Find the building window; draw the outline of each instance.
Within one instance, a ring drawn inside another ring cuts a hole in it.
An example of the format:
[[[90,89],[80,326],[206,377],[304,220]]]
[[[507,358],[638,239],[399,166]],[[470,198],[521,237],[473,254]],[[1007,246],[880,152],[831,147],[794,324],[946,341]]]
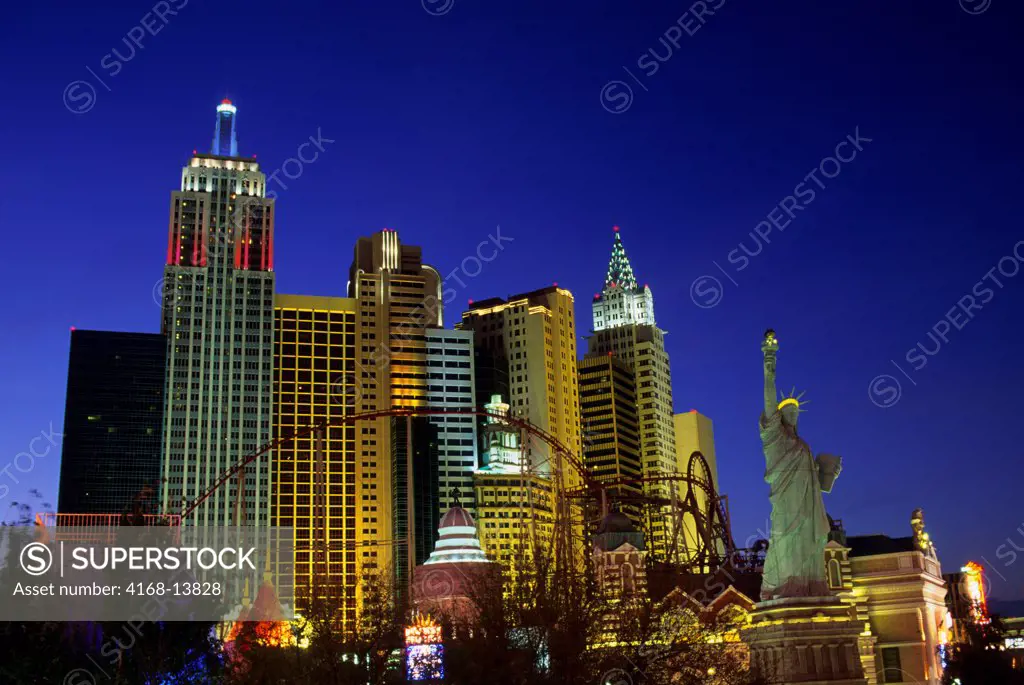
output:
[[[899,648],[884,648],[881,650],[882,666],[882,682],[887,683],[897,683],[904,682],[901,666],[900,653]]]
[[[835,589],[840,589],[842,586],[842,577],[840,563],[837,559],[833,558],[828,561],[828,580],[830,588]]]

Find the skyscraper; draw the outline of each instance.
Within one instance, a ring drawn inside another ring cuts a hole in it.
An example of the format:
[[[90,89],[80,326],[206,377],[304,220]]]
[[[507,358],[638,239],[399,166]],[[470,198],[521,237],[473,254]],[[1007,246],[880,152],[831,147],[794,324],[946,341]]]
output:
[[[135,497],[146,487],[157,489],[160,476],[160,441],[163,404],[165,339],[159,334],[72,330],[57,511],[64,513],[120,513],[127,510]]]
[[[344,632],[351,635],[356,626],[358,591],[356,556],[358,496],[356,492],[356,435],[359,425],[338,425],[327,427],[318,445],[316,434],[280,443],[272,479],[271,525],[294,528],[296,600],[300,611],[307,608],[311,596],[330,599],[339,612],[337,618]],[[356,301],[349,298],[304,296],[279,294],[275,296],[274,438],[286,438],[313,424],[351,414],[356,340]]]
[[[551,287],[509,297],[507,301],[497,298],[476,302],[463,314],[459,329],[475,331],[475,345],[492,353],[506,368],[510,395],[508,401],[512,415],[524,418],[551,435],[575,454],[580,454],[580,417],[577,374],[575,318],[573,296],[567,289]],[[542,473],[553,473],[556,461],[545,443],[536,440],[527,450],[532,466]],[[498,393],[496,388],[481,385],[489,379],[481,376],[477,382],[477,397],[488,397]],[[579,475],[568,465],[564,466],[567,487],[580,484]]]
[[[390,452],[392,499],[390,503],[393,523],[391,540],[412,540],[412,545],[394,555],[395,595],[400,600],[406,599],[414,567],[424,562],[433,550],[440,519],[438,456],[438,426],[427,417],[391,417],[390,422]]]
[[[710,418],[700,413],[695,408],[688,412],[676,414],[674,418],[676,449],[681,468],[686,468],[691,454],[695,451],[701,452],[708,464],[716,491],[718,487],[718,480],[717,461],[714,442],[713,423]]]
[[[477,407],[475,388],[473,331],[428,329],[425,332],[427,344],[427,404],[432,407],[459,409],[473,409]],[[439,517],[455,505],[457,490],[460,503],[471,515],[476,516],[473,495],[473,474],[477,466],[477,419],[471,415],[447,415],[430,417],[438,432],[437,438]]]
[[[508,401],[512,415],[526,420],[550,435],[576,456],[581,452],[579,394],[577,371],[574,301],[570,292],[556,285],[503,299],[494,298],[474,303],[463,314],[459,329],[475,331],[475,346],[484,350],[495,360],[503,360],[510,394]],[[582,477],[572,465],[542,440],[532,439],[526,447],[526,457],[533,473],[551,478],[554,490],[563,492],[581,485]],[[557,497],[554,504],[565,509],[555,518],[566,525],[559,527],[555,542],[561,556],[558,563],[570,568],[581,568],[584,559],[582,511],[577,503],[569,504],[567,498]],[[503,374],[489,374],[477,380],[477,397],[497,395],[496,388],[481,385],[482,381],[499,382]],[[482,536],[486,537],[485,514],[480,510]]]
[[[719,492],[719,486],[712,420],[694,409],[687,412],[674,415],[676,449],[679,468],[682,473],[689,473],[690,456],[697,450],[705,457],[710,473],[704,474],[703,469],[694,469],[694,476],[701,479],[709,477],[711,481],[708,485],[710,492],[701,486],[693,488],[699,510],[705,512],[715,504],[708,501],[709,496],[716,497]],[[683,528],[681,540],[698,540],[698,532],[695,519],[685,516],[682,520]],[[723,554],[725,550],[720,546],[715,552]]]
[[[352,399],[360,413],[398,408],[422,407],[427,404],[428,378],[426,329],[442,325],[441,278],[436,269],[422,263],[421,248],[401,244],[397,232],[385,229],[370,236],[358,239],[349,273],[348,294],[357,301],[357,338],[356,362],[351,381],[356,390]],[[395,555],[409,559],[410,541],[407,535],[397,539],[394,534],[398,524],[392,510],[394,499],[392,440],[392,422],[387,418],[359,422],[356,477],[359,496],[359,562],[367,568],[396,572]]]
[[[676,454],[671,379],[668,356],[664,344],[664,332],[656,326],[652,293],[648,286],[639,286],[623,245],[618,227],[614,227],[615,238],[603,289],[592,301],[594,330],[588,341],[588,353],[595,355],[613,354],[632,368],[636,384],[643,477],[671,474],[681,471]],[[672,518],[668,513],[649,508],[650,514],[646,523],[648,547],[657,559],[666,559],[672,547]],[[645,490],[650,496],[671,499],[670,489],[666,484],[654,482],[645,484]]]
[[[235,108],[218,107],[215,151],[223,154],[194,154],[182,171],[180,191],[172,192],[164,283],[162,329],[167,339],[166,383],[162,458],[162,509],[171,513],[200,495],[229,467],[271,441],[272,375],[274,348],[273,200],[266,199],[265,176],[255,161],[238,157],[234,131]],[[267,525],[269,520],[271,453],[257,458],[237,477],[206,499],[186,522],[204,526],[235,524]]]
[[[586,355],[579,363],[580,402],[583,433],[583,460],[588,471],[598,480],[626,479],[638,480],[642,477],[635,380],[631,367],[617,357],[606,355]],[[640,482],[609,488],[612,495],[639,495],[643,491]],[[620,511],[629,517],[635,527],[641,524],[641,509],[634,503],[621,506]],[[606,512],[593,511],[588,514],[587,519],[600,521]]]

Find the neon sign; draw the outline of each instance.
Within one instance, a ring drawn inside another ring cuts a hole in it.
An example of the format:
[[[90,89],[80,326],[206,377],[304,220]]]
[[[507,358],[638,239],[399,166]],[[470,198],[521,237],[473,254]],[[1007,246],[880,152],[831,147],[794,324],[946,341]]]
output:
[[[415,614],[411,623],[405,629],[406,659],[407,680],[416,682],[431,681],[439,681],[444,679],[444,648],[442,642],[443,635],[441,626],[428,616]]]

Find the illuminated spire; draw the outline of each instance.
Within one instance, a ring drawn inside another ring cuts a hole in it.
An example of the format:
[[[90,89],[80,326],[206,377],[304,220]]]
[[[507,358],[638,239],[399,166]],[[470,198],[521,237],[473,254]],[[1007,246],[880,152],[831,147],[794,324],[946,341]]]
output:
[[[638,290],[638,285],[621,239],[618,226],[613,227],[615,234],[614,243],[605,282],[605,287],[618,286],[627,290]]]
[[[654,326],[653,296],[649,287],[638,284],[620,237],[619,226],[614,226],[615,238],[603,289],[601,293],[596,295],[592,303],[594,319],[594,331],[634,324]]]
[[[237,109],[229,99],[225,99],[217,106],[217,118],[214,138],[211,152],[215,155],[238,157],[236,126],[236,119]]]

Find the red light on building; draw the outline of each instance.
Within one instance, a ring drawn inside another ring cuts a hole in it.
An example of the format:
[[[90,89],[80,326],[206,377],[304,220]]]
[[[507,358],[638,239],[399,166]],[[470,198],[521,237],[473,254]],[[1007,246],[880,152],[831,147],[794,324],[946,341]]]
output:
[[[474,301],[471,297],[469,300],[468,298],[468,303],[469,305],[473,305]]]
[[[221,104],[227,105],[231,105],[233,103],[229,100],[231,99],[224,98],[226,99],[223,99]]]
[[[616,225],[611,228],[613,228],[613,232],[619,232],[620,228]]]
[[[71,332],[73,332],[77,329],[76,328],[75,326],[71,326],[70,329]]]

